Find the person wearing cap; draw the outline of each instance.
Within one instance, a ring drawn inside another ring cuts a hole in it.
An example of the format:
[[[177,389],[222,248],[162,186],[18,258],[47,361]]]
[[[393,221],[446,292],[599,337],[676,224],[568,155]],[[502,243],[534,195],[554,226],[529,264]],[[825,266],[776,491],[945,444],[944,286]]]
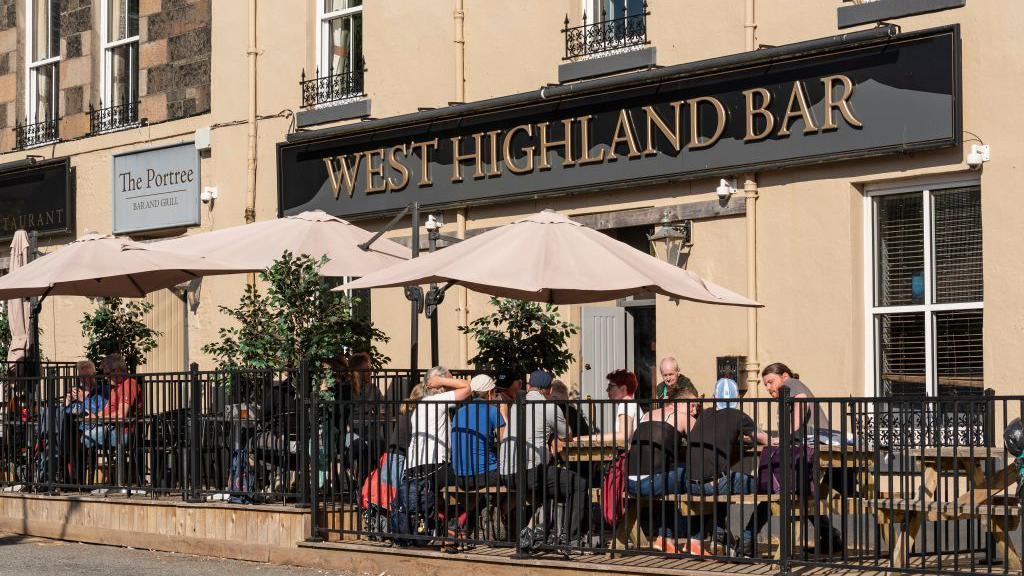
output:
[[[522,442],[526,452],[524,456],[526,484],[525,489],[532,493],[533,505],[542,504],[545,509],[544,518],[551,517],[550,506],[558,502],[565,503],[567,526],[562,526],[554,533],[559,543],[575,547],[583,537],[584,520],[590,502],[587,482],[573,471],[557,466],[552,457],[552,451],[558,451],[570,439],[569,430],[564,416],[555,403],[549,400],[553,378],[552,374],[544,370],[537,370],[530,374],[526,387],[525,430],[519,430],[517,416],[518,408],[513,404],[509,416],[509,434],[502,443],[500,450],[500,469],[506,484],[516,487],[518,465],[517,442]],[[528,521],[524,514],[520,514],[517,531]]]
[[[689,433],[685,467],[687,493],[708,496],[753,494],[756,490],[756,480],[752,475],[732,471],[732,467],[739,461],[745,448],[750,448],[755,443],[767,445],[770,440],[767,434],[759,429],[751,417],[737,408],[738,388],[733,380],[723,379],[716,383],[715,405],[702,411]],[[735,548],[735,541],[728,529],[728,503],[715,504],[714,515],[705,517],[702,523],[704,536],[713,535],[715,542],[727,549]],[[725,554],[720,550],[715,550],[715,554]]]
[[[457,411],[452,422],[451,439],[452,464],[458,486],[466,491],[500,485],[497,445],[507,424],[508,405],[496,403],[496,382],[490,375],[478,374],[469,382],[473,400],[462,405]]]

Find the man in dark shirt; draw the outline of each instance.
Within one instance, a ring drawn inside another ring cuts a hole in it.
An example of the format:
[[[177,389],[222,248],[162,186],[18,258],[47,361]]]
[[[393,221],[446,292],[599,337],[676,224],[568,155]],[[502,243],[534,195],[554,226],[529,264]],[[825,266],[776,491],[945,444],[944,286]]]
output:
[[[749,494],[756,491],[756,480],[752,475],[731,471],[732,466],[740,459],[743,450],[755,443],[768,444],[768,435],[758,430],[752,419],[738,408],[709,408],[702,411],[688,437],[686,474],[688,492],[693,495],[711,496]],[[715,504],[714,518],[705,517],[702,521],[702,532],[706,535],[708,526],[714,526],[715,541],[728,548],[734,547],[734,541],[727,527],[728,503]]]

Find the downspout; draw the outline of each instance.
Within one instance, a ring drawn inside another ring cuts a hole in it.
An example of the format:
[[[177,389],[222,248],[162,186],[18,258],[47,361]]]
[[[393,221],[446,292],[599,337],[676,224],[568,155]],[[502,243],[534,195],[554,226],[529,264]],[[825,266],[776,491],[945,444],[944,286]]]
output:
[[[455,100],[459,102],[466,102],[465,86],[466,82],[464,20],[465,22],[464,0],[456,0],[455,9],[453,14],[455,32]],[[468,324],[468,290],[460,284],[457,288],[458,304],[458,326],[464,326]],[[468,368],[469,340],[468,334],[459,332],[459,367]],[[457,212],[457,231],[456,236],[461,239],[466,239],[466,208],[460,208]]]
[[[758,298],[757,283],[757,202],[759,195],[756,174],[749,173],[744,175],[744,190],[746,205],[746,231],[747,297],[754,300]],[[760,372],[758,340],[758,308],[747,308],[747,355],[745,368],[748,394],[753,389],[755,397],[759,396]],[[756,50],[756,29],[755,0],[745,0],[745,47],[747,51]]]
[[[249,28],[249,38],[247,55],[248,63],[248,93],[249,97],[248,110],[248,140],[247,163],[247,195],[244,215],[246,224],[255,222],[256,183],[257,167],[257,57],[257,18],[256,14],[257,0],[249,0],[248,20]],[[249,285],[255,284],[255,274],[251,273],[247,275]]]

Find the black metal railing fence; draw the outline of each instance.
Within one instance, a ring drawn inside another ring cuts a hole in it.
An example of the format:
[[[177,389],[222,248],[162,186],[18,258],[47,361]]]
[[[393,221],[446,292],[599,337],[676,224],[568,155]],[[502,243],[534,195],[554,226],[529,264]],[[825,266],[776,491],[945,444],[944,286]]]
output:
[[[508,391],[474,399],[465,384],[434,392],[421,387],[425,371],[377,370],[347,375],[342,385],[325,381],[307,365],[294,370],[221,370],[136,374],[126,383],[78,377],[72,364],[51,364],[37,376],[9,365],[0,398],[0,488],[55,493],[119,493],[129,497],[288,503],[310,507],[311,538],[369,541],[399,546],[490,547],[526,553],[641,555],[760,564],[785,573],[806,565],[910,573],[1019,574],[1021,537],[1017,462],[1002,445],[1002,431],[1024,411],[1024,397],[995,396],[794,399],[785,387],[778,398],[642,400],[553,400],[536,392]],[[927,431],[908,440],[911,426]],[[90,404],[89,398],[106,398],[107,405]]]

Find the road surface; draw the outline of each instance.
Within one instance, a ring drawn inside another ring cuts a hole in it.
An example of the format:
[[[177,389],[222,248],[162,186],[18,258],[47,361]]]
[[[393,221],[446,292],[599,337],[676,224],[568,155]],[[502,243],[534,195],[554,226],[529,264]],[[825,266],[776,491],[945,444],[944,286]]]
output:
[[[0,533],[0,576],[64,576],[70,574],[85,576],[153,576],[162,575],[185,576],[231,576],[237,574],[249,576],[353,576],[329,570],[289,567],[153,551],[58,541]]]

